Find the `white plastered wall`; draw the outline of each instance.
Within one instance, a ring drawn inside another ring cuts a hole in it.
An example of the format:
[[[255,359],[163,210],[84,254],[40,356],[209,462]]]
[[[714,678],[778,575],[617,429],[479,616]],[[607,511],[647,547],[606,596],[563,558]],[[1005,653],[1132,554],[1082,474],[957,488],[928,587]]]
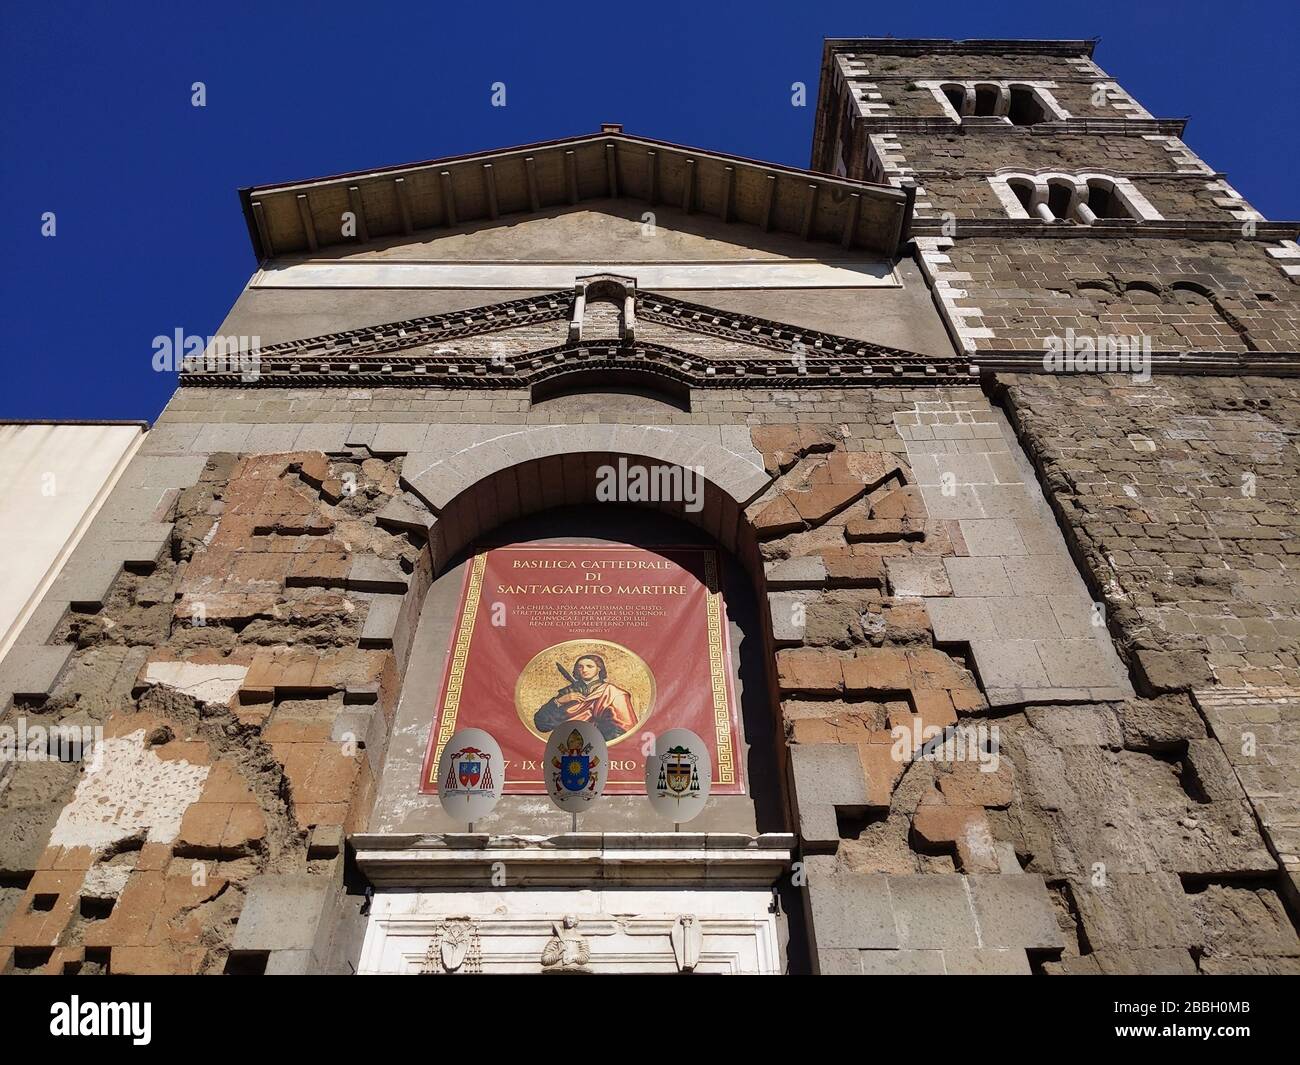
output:
[[[0,424],[0,576],[0,659],[5,655],[143,439],[141,425],[102,424]]]

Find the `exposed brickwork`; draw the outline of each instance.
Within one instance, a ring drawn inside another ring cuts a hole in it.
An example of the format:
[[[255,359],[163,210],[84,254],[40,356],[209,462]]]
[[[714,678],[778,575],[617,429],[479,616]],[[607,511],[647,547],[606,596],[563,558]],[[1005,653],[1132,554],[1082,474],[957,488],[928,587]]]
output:
[[[118,811],[107,841],[78,812],[92,802],[97,776],[57,762],[19,763],[0,800],[9,830],[0,855],[6,876],[30,877],[23,891],[8,889],[1,940],[7,965],[50,972],[183,973],[222,971],[243,898],[259,876],[307,871],[336,884],[340,859],[309,860],[309,840],[329,827],[364,828],[400,681],[393,650],[358,647],[362,626],[376,592],[404,593],[422,548],[419,541],[377,526],[374,515],[400,494],[395,466],[374,458],[301,452],[243,457],[214,455],[196,485],[176,495],[171,550],[148,572],[122,574],[102,610],[69,615],[53,638],[79,647],[63,680],[42,704],[12,706],[5,723],[103,725],[105,741],[137,745],[106,754],[104,773],[120,773],[127,757],[185,766],[200,785],[188,793],[119,795],[154,827],[134,831],[130,807]],[[41,848],[56,817],[51,845]]]
[[[813,912],[830,905],[818,893],[852,899],[882,875],[935,877],[991,874],[1010,883],[1021,872],[1043,876],[1056,903],[1056,939],[1017,932],[1041,972],[1283,972],[1300,970],[1300,942],[1282,904],[1270,847],[1290,845],[1290,836],[1261,834],[1256,818],[1264,780],[1236,770],[1186,693],[1068,705],[1053,703],[1045,690],[1033,706],[992,715],[985,690],[958,649],[936,646],[932,611],[941,603],[965,604],[938,577],[921,600],[897,596],[889,574],[927,559],[987,561],[989,549],[1017,553],[1015,522],[971,507],[1007,488],[982,486],[971,452],[927,459],[959,472],[963,486],[952,505],[967,519],[931,517],[911,466],[877,456],[864,477],[829,425],[758,428],[752,433],[778,480],[751,510],[769,565],[769,591],[781,701],[805,843],[830,855],[814,859]],[[1030,599],[1011,597],[983,623],[968,613],[943,614],[947,640],[960,631],[978,649],[983,625],[1019,624],[1018,637],[1076,639],[1091,631],[1088,600],[1039,618]],[[997,762],[934,756],[897,744],[898,726],[996,726]],[[1061,408],[1045,403],[1035,422],[1062,438],[1092,441],[1096,423],[1078,427],[1064,405],[1080,401],[1068,383],[1034,376],[1013,381],[1022,398],[1041,382]],[[911,955],[834,932],[819,947],[822,968],[909,964]],[[963,441],[963,422],[931,394],[920,413],[894,417],[910,439],[909,458],[932,432]],[[857,544],[851,532],[873,521],[873,507],[911,487],[916,493],[901,524]],[[868,547],[846,585],[831,576],[838,553]],[[1233,939],[1243,911],[1268,918],[1257,940]],[[1055,463],[1045,471],[1049,489],[1070,479],[1088,485],[1079,468]],[[979,419],[980,403],[954,392],[951,407]],[[906,611],[907,624],[872,623],[896,610]],[[1286,820],[1291,808],[1272,798],[1272,821]],[[1083,672],[1097,685],[1105,674],[1094,664]],[[992,641],[1003,652],[1026,640]],[[862,955],[852,961],[841,956],[852,944]],[[861,773],[862,787],[845,782],[850,772]],[[1065,590],[1057,577],[1045,591]],[[836,793],[825,777],[839,773]],[[1167,473],[1143,481],[1164,483]]]
[[[986,705],[973,676],[961,661],[933,647],[930,626],[920,600],[893,596],[886,579],[888,563],[909,557],[932,558],[954,553],[954,537],[961,538],[957,522],[928,522],[910,468],[882,452],[847,452],[839,429],[791,425],[754,428],[753,437],[777,480],[749,510],[772,583],[799,590],[769,593],[773,630],[778,642],[799,644],[778,652],[776,665],[787,741],[797,745],[842,745],[855,754],[865,791],[861,807],[889,810],[895,789],[920,738],[957,723],[959,709],[970,712]],[[811,845],[829,842],[823,828],[812,828],[811,794],[800,798],[805,838]],[[962,868],[973,871],[997,870],[983,852],[967,855]],[[916,734],[901,758],[894,728]],[[969,819],[983,818],[971,808]]]

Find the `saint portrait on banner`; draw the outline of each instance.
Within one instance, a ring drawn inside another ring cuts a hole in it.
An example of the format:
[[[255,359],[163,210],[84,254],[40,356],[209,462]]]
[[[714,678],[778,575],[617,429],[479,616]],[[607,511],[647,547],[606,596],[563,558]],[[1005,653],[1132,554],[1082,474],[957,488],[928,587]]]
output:
[[[637,715],[631,693],[608,680],[605,660],[600,655],[588,654],[580,657],[573,663],[571,683],[559,689],[554,696],[534,714],[534,726],[538,732],[548,733],[561,724],[576,721],[589,721],[594,723],[608,742],[636,728]]]
[[[592,722],[610,744],[633,734],[651,713],[655,681],[643,661],[626,648],[608,641],[588,640],[559,643],[536,656],[521,673],[517,699],[520,717],[535,735],[543,739],[560,726],[579,721]],[[551,693],[542,703],[543,694]]]

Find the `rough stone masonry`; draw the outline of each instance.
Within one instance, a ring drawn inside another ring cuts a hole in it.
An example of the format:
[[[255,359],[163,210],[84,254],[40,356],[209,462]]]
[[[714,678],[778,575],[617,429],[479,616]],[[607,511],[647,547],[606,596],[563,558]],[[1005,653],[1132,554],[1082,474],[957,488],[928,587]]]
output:
[[[665,498],[646,503],[723,547],[752,585],[759,612],[743,686],[767,717],[746,739],[769,746],[775,779],[749,779],[757,833],[789,837],[792,861],[774,884],[787,904],[781,971],[831,973],[1300,973],[1300,571],[1296,548],[1300,345],[1297,225],[1266,221],[1181,141],[1183,122],[1152,117],[1093,62],[1090,41],[827,40],[809,171],[632,137],[613,124],[588,137],[241,193],[258,263],[316,272],[254,275],[221,331],[264,338],[253,375],[197,360],[0,669],[0,725],[100,727],[102,768],[37,757],[0,765],[0,968],[15,973],[354,972],[372,927],[358,839],[427,862],[412,750],[427,738],[434,692],[414,648],[443,623],[437,590],[471,548],[525,517],[548,516],[558,535],[601,535],[564,509],[593,502],[600,469],[619,459],[702,472],[703,507]],[[1149,372],[1048,372],[1044,347],[1064,339],[1133,340]],[[539,814],[500,829],[541,854],[558,838]],[[654,832],[632,807],[620,831]]]

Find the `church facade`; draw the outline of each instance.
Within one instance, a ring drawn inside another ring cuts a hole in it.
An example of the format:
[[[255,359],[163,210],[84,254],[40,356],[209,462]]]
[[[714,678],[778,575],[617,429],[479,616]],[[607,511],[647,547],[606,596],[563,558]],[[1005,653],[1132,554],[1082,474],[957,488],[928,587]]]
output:
[[[257,268],[218,332],[235,343],[185,360],[176,392],[0,665],[0,726],[14,753],[0,768],[0,966],[5,972],[240,973],[715,972],[719,973],[1300,973],[1300,566],[1296,552],[1300,345],[1298,225],[1267,221],[1181,140],[1184,122],[1154,117],[1097,66],[1087,42],[863,39],[826,40],[809,168],[797,169],[654,140],[610,124],[587,136],[240,191]],[[679,727],[705,738],[712,789],[702,814],[681,824],[650,806],[643,773],[657,735]],[[455,819],[438,799],[440,757],[464,727],[484,728],[500,744],[504,795],[489,814]],[[547,800],[547,740],[581,718],[604,734],[604,794],[572,816]],[[73,731],[96,741],[78,758],[54,750]]]

